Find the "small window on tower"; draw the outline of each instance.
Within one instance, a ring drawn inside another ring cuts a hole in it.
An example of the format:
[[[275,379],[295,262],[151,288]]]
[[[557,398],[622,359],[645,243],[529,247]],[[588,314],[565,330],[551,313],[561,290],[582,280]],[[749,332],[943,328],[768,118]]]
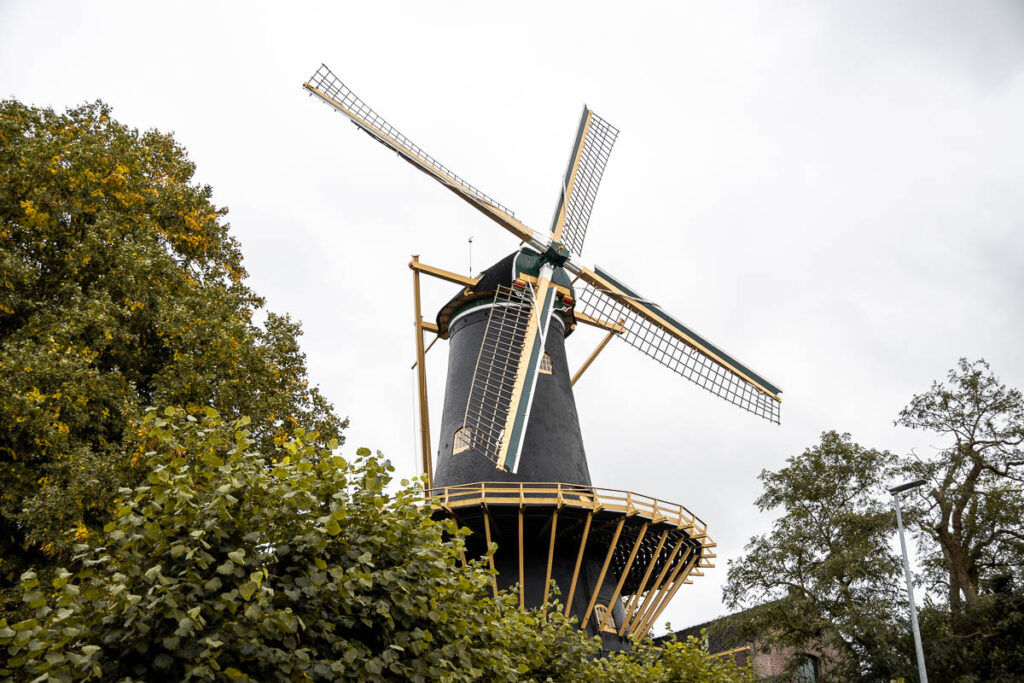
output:
[[[596,604],[594,608],[594,614],[595,622],[601,631],[606,632],[615,633],[616,631],[614,621],[612,617],[608,617],[608,609],[606,605],[602,604]]]
[[[471,432],[468,427],[463,427],[455,431],[453,443],[453,454],[459,453],[463,451],[468,450],[471,446],[470,440]]]
[[[543,374],[552,374],[552,363],[550,355],[548,353],[544,353],[540,363],[539,372]]]

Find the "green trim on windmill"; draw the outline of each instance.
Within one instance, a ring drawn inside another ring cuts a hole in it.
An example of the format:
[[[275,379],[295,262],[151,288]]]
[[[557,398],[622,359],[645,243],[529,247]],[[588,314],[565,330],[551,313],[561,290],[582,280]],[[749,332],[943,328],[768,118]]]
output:
[[[537,252],[531,249],[523,248],[516,257],[514,264],[516,274],[524,274],[536,278],[539,276],[540,270],[543,265],[544,261],[543,257]]]
[[[594,272],[615,286],[628,296],[644,306],[655,311],[666,321],[688,336],[695,340],[748,376],[775,394],[779,394],[783,391],[762,377],[709,341],[665,312],[659,305],[643,297],[606,272],[595,265]]]
[[[563,267],[555,267],[552,278],[552,282],[557,285],[565,288],[571,292],[573,297],[575,298],[575,291],[573,287],[573,279]]]
[[[569,259],[571,255],[569,249],[560,242],[552,240],[549,244],[543,256],[544,260],[552,264],[557,267],[563,266]]]

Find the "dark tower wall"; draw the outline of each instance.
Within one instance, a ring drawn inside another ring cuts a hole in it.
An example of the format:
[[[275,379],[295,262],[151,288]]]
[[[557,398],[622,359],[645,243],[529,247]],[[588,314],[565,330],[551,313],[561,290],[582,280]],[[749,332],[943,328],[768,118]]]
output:
[[[565,350],[566,317],[553,314],[545,346],[552,363],[552,374],[539,374],[517,473],[499,470],[494,462],[472,448],[453,454],[454,434],[463,426],[471,384],[491,308],[487,303],[497,285],[510,285],[515,254],[488,269],[472,292],[467,290],[451,301],[439,316],[439,328],[446,329],[449,342],[448,370],[433,484],[437,488],[484,482],[546,482],[591,486]],[[524,601],[528,608],[543,603],[550,534],[551,511],[527,508],[524,517]],[[573,594],[571,610],[581,621],[596,591],[599,604],[609,605],[619,576],[610,568],[598,586],[605,550],[595,547],[596,528],[615,523],[608,520],[595,521]],[[499,546],[494,558],[501,589],[519,583],[518,532],[518,506],[501,509],[491,505],[489,510],[492,538]],[[559,519],[551,576],[559,590],[563,605],[568,599],[583,528],[582,519]],[[482,555],[486,550],[483,529],[483,511],[468,512],[463,508],[458,519],[476,531],[467,544],[471,555]],[[606,631],[602,636],[606,649],[628,648],[629,641]],[[613,607],[613,628],[624,621],[623,605],[617,600]],[[586,630],[592,635],[598,634],[598,620],[592,613]]]
[[[472,449],[452,454],[454,434],[463,424],[472,379],[490,308],[482,308],[457,318],[449,329],[449,359],[447,381],[433,485],[441,487],[484,481],[511,481],[556,482],[591,485],[565,353],[563,324],[559,316],[553,316],[545,348],[552,360],[552,374],[539,374],[520,462],[517,473],[499,471],[490,459]]]

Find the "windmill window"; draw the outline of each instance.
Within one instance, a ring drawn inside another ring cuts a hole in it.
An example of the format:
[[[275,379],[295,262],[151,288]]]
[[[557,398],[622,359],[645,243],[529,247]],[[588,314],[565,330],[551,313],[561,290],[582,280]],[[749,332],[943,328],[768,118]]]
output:
[[[453,455],[469,449],[471,446],[470,440],[471,432],[468,427],[462,427],[455,432],[453,442]]]
[[[613,618],[609,618],[606,623],[605,619],[608,614],[608,609],[606,605],[602,604],[596,604],[594,608],[594,614],[596,623],[601,631],[605,632],[614,633],[616,632],[615,626]]]
[[[542,374],[552,374],[552,363],[550,355],[548,353],[544,353],[540,363],[539,372]]]

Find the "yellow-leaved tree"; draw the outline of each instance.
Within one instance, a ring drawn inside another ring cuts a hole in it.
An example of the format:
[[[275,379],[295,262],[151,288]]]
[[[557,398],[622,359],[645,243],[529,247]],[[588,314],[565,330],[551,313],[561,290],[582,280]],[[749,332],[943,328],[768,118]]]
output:
[[[135,431],[144,407],[157,404],[215,408],[226,413],[251,415],[253,438],[270,445],[299,423],[314,430],[323,443],[340,436],[345,424],[307,379],[305,360],[297,344],[299,324],[270,312],[261,325],[253,321],[263,302],[247,285],[238,243],[231,237],[223,209],[212,205],[210,188],[193,182],[194,163],[169,134],[133,130],[113,120],[108,107],[99,101],[59,113],[11,100],[0,102],[0,482],[0,614],[15,606],[2,604],[24,569],[46,567],[66,558],[69,544],[98,530],[109,518],[118,486],[135,484],[144,473],[146,454]]]

